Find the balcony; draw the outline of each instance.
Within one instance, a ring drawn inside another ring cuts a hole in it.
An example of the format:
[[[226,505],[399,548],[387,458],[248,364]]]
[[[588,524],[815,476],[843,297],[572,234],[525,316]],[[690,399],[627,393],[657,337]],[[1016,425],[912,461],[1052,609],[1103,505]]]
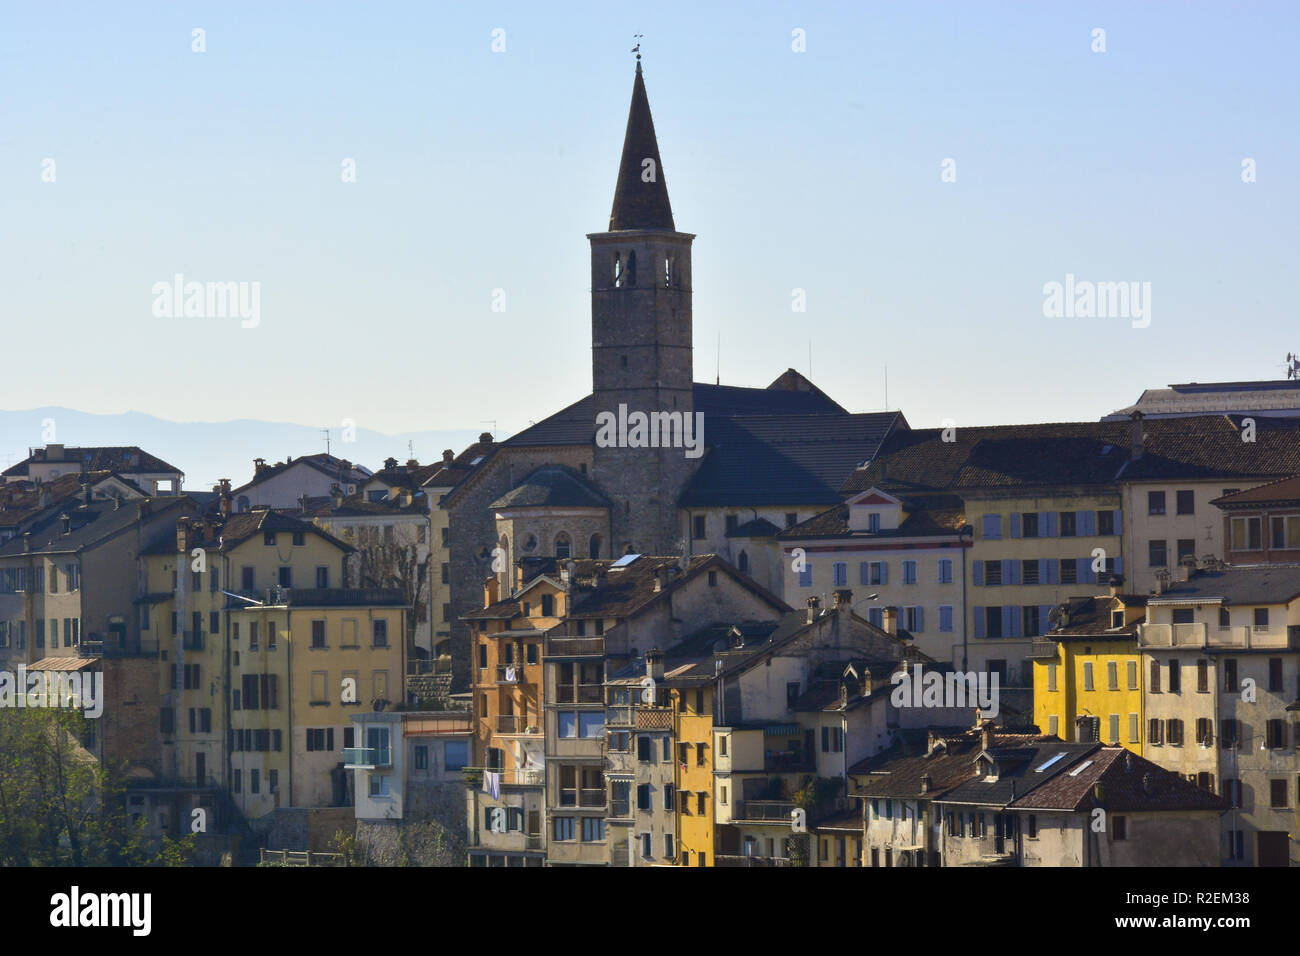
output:
[[[631,819],[632,815],[631,804],[630,798],[611,798],[609,804],[608,818],[612,820],[622,820]]]
[[[564,789],[560,791],[560,807],[597,808],[602,808],[606,806],[607,791],[603,788]]]
[[[719,867],[788,867],[792,865],[792,861],[786,857],[768,857],[741,855],[716,855],[714,864]]]
[[[598,704],[603,703],[603,686],[599,684],[565,684],[556,686],[556,703],[593,703]]]
[[[480,791],[482,787],[482,777],[485,770],[501,775],[501,786],[516,786],[539,787],[545,784],[545,770],[541,768],[529,768],[463,767],[462,771],[468,788],[473,791]]]
[[[384,747],[382,748],[345,748],[343,752],[344,756],[344,764],[346,769],[371,769],[392,767],[391,748]]]
[[[768,772],[813,772],[816,768],[815,756],[800,749],[780,751],[765,751],[764,770]]]
[[[1038,639],[1034,639],[1031,643],[1030,650],[1027,655],[1030,659],[1045,660],[1051,660],[1056,658],[1058,654],[1058,645],[1056,641]]]
[[[1139,629],[1139,648],[1205,648],[1295,650],[1300,649],[1300,626],[1238,626],[1224,627],[1210,626],[1203,622],[1186,624],[1144,624]]]
[[[496,731],[497,735],[518,736],[542,736],[543,731],[540,725],[540,718],[516,715],[499,715],[496,719]]]
[[[635,720],[635,727],[639,730],[672,730],[672,712],[670,707],[651,707],[643,706],[636,709]]]
[[[603,657],[605,653],[605,639],[602,635],[597,637],[555,637],[546,639],[545,653],[548,658],[566,658]]]
[[[618,728],[630,728],[635,726],[635,714],[636,708],[630,705],[617,705],[608,707],[606,720],[607,726]]]
[[[523,666],[518,664],[510,664],[496,667],[496,682],[499,684],[515,684],[522,683],[523,675]]]
[[[774,824],[789,827],[792,819],[792,812],[798,807],[793,802],[753,800],[738,801],[733,817],[734,823],[753,823]]]

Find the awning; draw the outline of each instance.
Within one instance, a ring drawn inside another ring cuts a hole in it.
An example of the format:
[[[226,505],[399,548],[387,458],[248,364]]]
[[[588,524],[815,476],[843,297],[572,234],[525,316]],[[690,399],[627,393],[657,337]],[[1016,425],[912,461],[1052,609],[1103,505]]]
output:
[[[782,724],[780,725],[771,725],[764,728],[764,736],[783,737],[798,736],[802,733],[799,724]]]

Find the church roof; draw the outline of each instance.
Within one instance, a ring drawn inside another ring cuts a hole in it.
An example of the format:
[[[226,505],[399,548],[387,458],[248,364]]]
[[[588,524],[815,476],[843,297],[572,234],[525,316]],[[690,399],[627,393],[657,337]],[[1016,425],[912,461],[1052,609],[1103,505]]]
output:
[[[609,501],[588,482],[565,467],[554,465],[540,467],[489,507],[495,510],[528,507],[578,507],[609,508]]]
[[[609,231],[652,229],[676,231],[640,63],[638,59],[625,138],[609,225]]]

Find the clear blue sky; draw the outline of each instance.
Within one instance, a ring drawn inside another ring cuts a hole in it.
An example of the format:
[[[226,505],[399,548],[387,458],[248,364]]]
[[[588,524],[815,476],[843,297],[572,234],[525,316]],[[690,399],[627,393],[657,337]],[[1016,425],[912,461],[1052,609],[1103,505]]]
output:
[[[890,400],[915,426],[1095,418],[1167,382],[1279,378],[1284,352],[1300,350],[1295,284],[1300,216],[1299,9],[1295,3],[1105,3],[585,4],[3,3],[0,7],[0,310],[3,327],[0,409],[58,404],[102,413],[136,409],[176,420],[264,419],[397,430],[470,427],[491,419],[505,435],[590,390],[587,233],[606,226],[633,78],[632,34],[644,33],[645,74],[678,229],[695,233],[696,380],[713,381],[719,334],[723,383],[763,386],[790,365],[806,372],[811,339],[813,379],[852,411],[882,408],[887,363]],[[243,330],[236,319],[155,319],[150,287],[180,272],[190,279],[261,282],[261,325]],[[1065,278],[1152,283],[1152,321],[1044,318],[1042,286]],[[957,182],[941,183],[940,162],[956,159]],[[343,159],[356,159],[357,183],[340,182]],[[1257,183],[1241,183],[1244,157],[1257,161]],[[206,30],[206,53],[191,53],[192,28]],[[793,288],[806,289],[807,313],[791,312]],[[1105,28],[1107,53],[1090,51],[1094,27]],[[492,29],[506,30],[506,52],[491,52]],[[807,52],[791,52],[793,29],[806,30]],[[506,290],[506,312],[490,311],[494,288]],[[56,182],[40,181],[44,158],[55,159]]]

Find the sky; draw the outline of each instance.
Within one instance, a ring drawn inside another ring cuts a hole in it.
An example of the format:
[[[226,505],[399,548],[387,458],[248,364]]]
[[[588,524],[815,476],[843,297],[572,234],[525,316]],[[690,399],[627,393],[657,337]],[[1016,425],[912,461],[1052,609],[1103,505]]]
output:
[[[0,3],[0,410],[56,405],[105,414],[136,410],[176,421],[258,419],[385,431],[464,428],[510,434],[590,392],[589,234],[607,226],[633,79],[636,33],[677,228],[693,234],[695,380],[761,387],[794,366],[853,412],[900,407],[913,427],[1094,419],[1170,382],[1280,379],[1286,352],[1300,352],[1294,288],[1300,215],[1300,5],[1292,3],[593,3]],[[1067,278],[1149,288],[1149,318],[1045,316],[1045,285]],[[257,317],[161,315],[156,284],[184,281],[258,283]]]

